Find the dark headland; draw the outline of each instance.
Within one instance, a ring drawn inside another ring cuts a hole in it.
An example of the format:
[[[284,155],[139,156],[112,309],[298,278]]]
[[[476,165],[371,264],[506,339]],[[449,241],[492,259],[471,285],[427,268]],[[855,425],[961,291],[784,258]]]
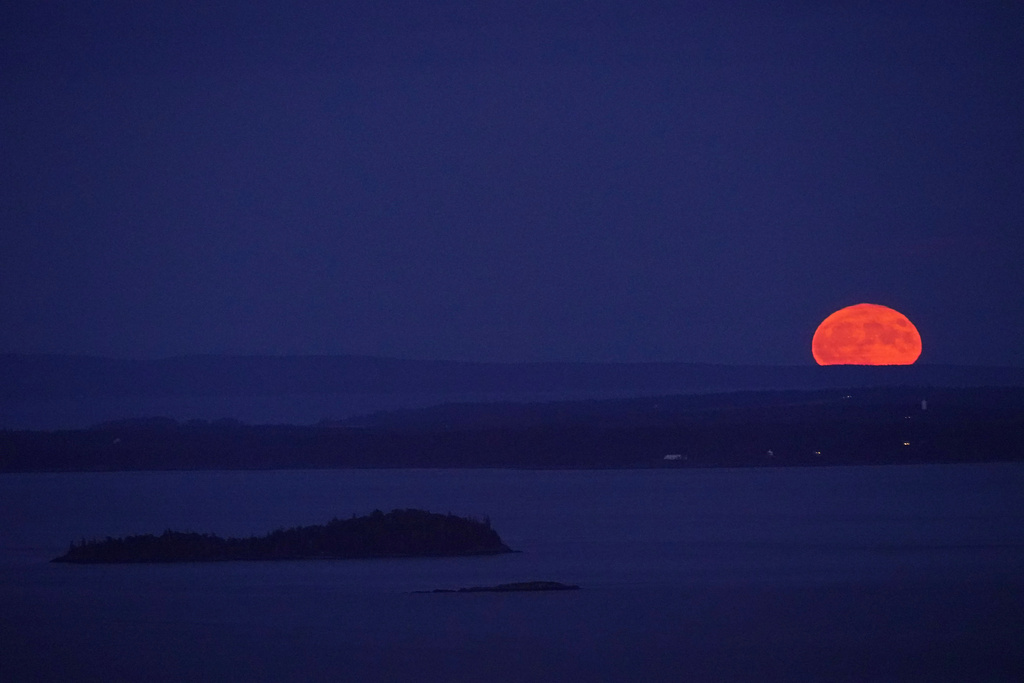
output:
[[[366,516],[332,520],[325,524],[277,530],[264,536],[243,538],[222,538],[213,534],[167,531],[160,535],[141,535],[73,543],[67,553],[51,561],[69,563],[156,563],[189,562],[432,557],[487,555],[514,552],[501,539],[488,520],[479,520],[412,509],[384,512],[378,511]]]

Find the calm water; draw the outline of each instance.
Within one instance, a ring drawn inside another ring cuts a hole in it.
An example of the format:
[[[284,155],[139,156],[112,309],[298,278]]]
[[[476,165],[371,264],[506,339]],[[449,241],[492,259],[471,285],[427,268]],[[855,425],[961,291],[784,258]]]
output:
[[[4,680],[262,680],[445,681],[562,680],[1021,680],[1024,671],[1024,465],[747,470],[639,471],[374,470],[1,475],[0,485],[0,677]],[[47,564],[74,539],[178,529],[239,536],[398,506],[489,516],[505,541],[522,553],[484,558],[121,566],[72,566]],[[411,591],[532,579],[578,583],[584,589],[573,593],[434,595]]]

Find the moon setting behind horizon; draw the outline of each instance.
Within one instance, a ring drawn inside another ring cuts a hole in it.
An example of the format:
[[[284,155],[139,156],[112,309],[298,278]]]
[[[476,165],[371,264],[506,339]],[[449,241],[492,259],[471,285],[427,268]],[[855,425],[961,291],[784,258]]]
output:
[[[831,314],[819,325],[812,338],[812,354],[818,365],[911,365],[919,358],[922,348],[920,333],[907,317],[895,310],[881,305],[863,303],[843,308]]]

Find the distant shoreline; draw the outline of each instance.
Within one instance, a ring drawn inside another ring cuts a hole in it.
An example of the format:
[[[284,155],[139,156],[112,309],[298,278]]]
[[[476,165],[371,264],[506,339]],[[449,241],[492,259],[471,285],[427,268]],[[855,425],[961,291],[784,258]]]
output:
[[[75,430],[126,417],[165,416],[181,421],[233,419],[252,425],[314,425],[323,420],[342,421],[376,412],[420,410],[447,404],[539,403],[637,399],[641,397],[806,391],[867,390],[889,387],[983,387],[1024,388],[1024,367],[963,366],[918,364],[901,366],[736,365],[674,362],[539,362],[513,363],[418,360],[365,356],[276,356],[192,355],[152,359],[129,359],[66,355],[0,354],[0,430]]]
[[[313,425],[248,425],[229,420],[181,422],[167,419],[126,420],[102,424],[91,429],[44,432],[0,430],[0,472],[324,469],[618,469],[923,464],[1024,461],[1024,389],[1002,388],[969,389],[897,387],[878,389],[766,392],[534,403],[449,404],[414,410],[391,411]]]
[[[816,465],[790,464],[764,465],[711,465],[687,468],[619,466],[589,467],[521,467],[503,466],[469,467],[310,467],[303,468],[289,467],[251,469],[155,469],[110,470],[36,470],[0,471],[0,475],[39,475],[56,474],[79,475],[173,473],[198,473],[285,472],[388,471],[417,472],[446,471],[566,472],[639,472],[643,471],[660,472],[688,472],[716,470],[783,469],[875,468],[895,468],[929,466],[941,467],[950,466],[962,466],[1011,465],[1024,463],[1024,456],[1018,459],[932,462],[926,461],[840,464],[836,463]]]
[[[802,365],[744,365],[674,362],[528,362],[514,363],[426,360],[347,355],[319,356],[190,355],[153,359],[131,359],[70,355],[22,354],[0,354],[0,401],[47,399],[119,397],[195,397],[377,394],[494,395],[550,393],[647,395],[710,392],[922,386],[974,387],[983,386],[1024,387],[1024,367],[916,364],[903,366]]]

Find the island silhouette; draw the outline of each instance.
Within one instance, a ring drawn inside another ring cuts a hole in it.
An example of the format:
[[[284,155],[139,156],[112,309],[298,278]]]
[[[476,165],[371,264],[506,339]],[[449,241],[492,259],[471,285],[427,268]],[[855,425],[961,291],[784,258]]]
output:
[[[413,591],[417,593],[466,593],[497,592],[501,593],[512,592],[532,592],[578,590],[581,586],[553,581],[536,581],[529,581],[506,583],[489,586],[477,586],[454,589],[435,589],[427,591]]]
[[[167,530],[159,536],[148,534],[73,543],[65,554],[51,561],[66,563],[149,563],[377,558],[487,555],[513,552],[501,539],[486,517],[482,520],[414,509],[402,509],[387,513],[377,510],[368,515],[343,519],[333,519],[325,524],[276,530],[263,536],[242,538],[223,538],[215,535]]]

